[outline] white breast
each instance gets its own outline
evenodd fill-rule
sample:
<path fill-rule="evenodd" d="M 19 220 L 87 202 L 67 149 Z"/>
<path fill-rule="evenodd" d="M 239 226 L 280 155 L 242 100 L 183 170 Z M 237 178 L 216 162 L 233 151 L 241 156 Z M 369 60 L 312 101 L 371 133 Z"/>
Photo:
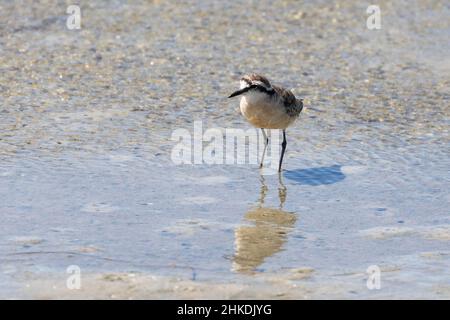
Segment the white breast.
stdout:
<path fill-rule="evenodd" d="M 287 114 L 284 106 L 281 102 L 262 92 L 252 90 L 246 93 L 240 100 L 240 109 L 243 116 L 253 125 L 258 128 L 277 129 L 285 129 L 296 119 L 291 117 Z"/>

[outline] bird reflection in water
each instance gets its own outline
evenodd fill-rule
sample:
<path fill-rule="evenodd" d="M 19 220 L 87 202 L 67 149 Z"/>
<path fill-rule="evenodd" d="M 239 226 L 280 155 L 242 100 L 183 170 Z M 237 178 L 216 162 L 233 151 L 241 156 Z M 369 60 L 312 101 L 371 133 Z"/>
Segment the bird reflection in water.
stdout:
<path fill-rule="evenodd" d="M 265 206 L 265 199 L 268 189 L 263 176 L 261 176 L 261 185 L 260 196 L 257 207 L 248 211 L 245 215 L 246 222 L 250 222 L 252 225 L 243 225 L 238 227 L 235 231 L 235 254 L 233 260 L 233 271 L 250 274 L 254 272 L 257 267 L 263 263 L 266 258 L 271 256 L 280 251 L 287 240 L 287 236 L 289 232 L 293 227 L 297 219 L 295 214 L 284 211 L 283 207 L 286 200 L 287 193 L 287 189 L 283 183 L 280 173 L 279 178 L 279 187 L 278 192 L 279 204 L 278 208 Z"/>

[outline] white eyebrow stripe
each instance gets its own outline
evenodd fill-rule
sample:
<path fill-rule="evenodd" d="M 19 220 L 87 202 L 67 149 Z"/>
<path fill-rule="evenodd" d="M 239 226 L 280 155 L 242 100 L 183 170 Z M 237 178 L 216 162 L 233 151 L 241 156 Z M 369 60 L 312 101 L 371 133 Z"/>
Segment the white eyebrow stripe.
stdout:
<path fill-rule="evenodd" d="M 268 90 L 271 90 L 272 88 L 270 85 L 268 88 L 267 84 L 264 83 L 264 82 L 257 80 L 256 81 L 252 81 L 252 85 L 256 85 L 264 87 Z"/>
<path fill-rule="evenodd" d="M 240 83 L 240 89 L 246 88 L 247 87 L 251 85 L 247 82 L 243 80 L 241 80 Z"/>

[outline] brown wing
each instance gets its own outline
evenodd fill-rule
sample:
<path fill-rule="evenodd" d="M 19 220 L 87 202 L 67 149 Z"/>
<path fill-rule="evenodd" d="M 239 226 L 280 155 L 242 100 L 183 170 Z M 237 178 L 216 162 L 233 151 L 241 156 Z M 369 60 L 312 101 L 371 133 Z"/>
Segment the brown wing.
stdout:
<path fill-rule="evenodd" d="M 295 95 L 289 90 L 277 86 L 273 86 L 274 89 L 278 95 L 282 100 L 288 114 L 292 116 L 298 116 L 302 110 L 303 108 L 303 103 L 301 99 L 296 99 Z"/>
<path fill-rule="evenodd" d="M 289 90 L 277 86 L 273 86 L 273 87 L 278 95 L 280 96 L 283 101 L 283 104 L 286 106 L 290 105 L 295 104 L 296 98 L 294 94 Z"/>

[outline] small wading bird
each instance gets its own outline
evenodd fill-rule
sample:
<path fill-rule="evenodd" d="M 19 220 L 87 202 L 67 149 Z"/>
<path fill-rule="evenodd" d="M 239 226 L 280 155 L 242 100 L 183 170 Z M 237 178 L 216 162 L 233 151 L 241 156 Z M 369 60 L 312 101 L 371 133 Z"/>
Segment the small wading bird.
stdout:
<path fill-rule="evenodd" d="M 268 138 L 264 129 L 282 129 L 283 135 L 282 149 L 280 158 L 278 171 L 281 172 L 282 163 L 287 143 L 286 140 L 286 128 L 292 124 L 298 117 L 303 108 L 303 99 L 297 99 L 291 91 L 271 84 L 268 79 L 260 75 L 254 74 L 241 77 L 240 84 L 240 89 L 231 94 L 229 98 L 235 97 L 241 95 L 240 108 L 242 114 L 254 127 L 261 128 L 264 138 L 265 144 L 260 164 L 260 168 L 262 168 L 265 154 L 268 143 Z"/>

